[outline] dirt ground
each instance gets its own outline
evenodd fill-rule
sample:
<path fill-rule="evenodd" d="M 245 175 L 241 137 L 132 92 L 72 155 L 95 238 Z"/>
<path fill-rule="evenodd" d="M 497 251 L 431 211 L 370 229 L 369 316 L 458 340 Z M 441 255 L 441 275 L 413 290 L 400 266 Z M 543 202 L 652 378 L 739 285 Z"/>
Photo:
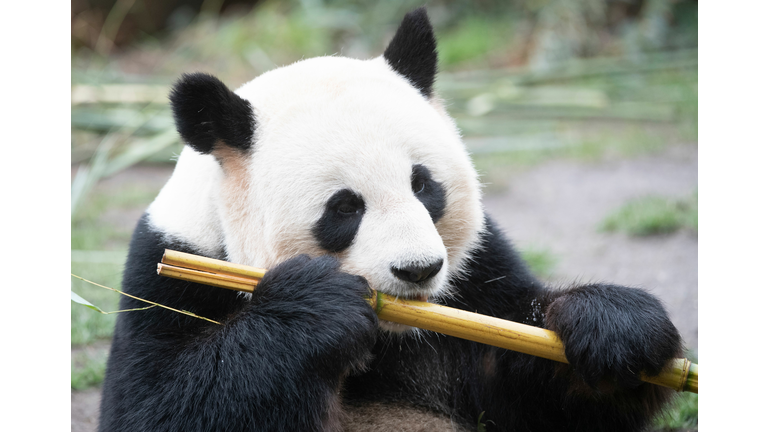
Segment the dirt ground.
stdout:
<path fill-rule="evenodd" d="M 535 247 L 551 251 L 557 260 L 552 282 L 554 286 L 566 286 L 574 282 L 607 281 L 644 288 L 661 298 L 689 348 L 698 349 L 698 238 L 695 233 L 681 232 L 669 235 L 644 238 L 632 238 L 622 234 L 597 232 L 596 226 L 609 212 L 635 197 L 650 194 L 678 197 L 686 196 L 696 190 L 698 179 L 698 162 L 696 145 L 673 147 L 664 153 L 628 159 L 586 163 L 569 161 L 551 161 L 512 176 L 505 192 L 487 195 L 484 201 L 487 210 L 516 244 L 522 247 Z M 71 423 L 73 432 L 95 431 L 97 425 L 100 390 L 71 391 Z M 109 181 L 117 183 L 133 178 L 163 183 L 170 175 L 170 169 L 141 167 L 121 174 Z M 124 218 L 132 226 L 140 215 L 139 211 Z"/>
<path fill-rule="evenodd" d="M 488 211 L 516 244 L 522 247 L 531 246 L 550 250 L 557 259 L 553 284 L 564 286 L 577 282 L 603 281 L 644 288 L 661 298 L 689 348 L 698 348 L 698 237 L 696 233 L 682 231 L 669 235 L 635 238 L 624 234 L 599 232 L 596 228 L 606 215 L 631 199 L 646 195 L 657 195 L 673 197 L 687 197 L 696 190 L 698 179 L 697 147 L 689 145 L 674 147 L 661 154 L 636 158 L 585 164 L 562 161 L 549 162 L 512 178 L 505 193 L 486 196 L 484 203 Z"/>

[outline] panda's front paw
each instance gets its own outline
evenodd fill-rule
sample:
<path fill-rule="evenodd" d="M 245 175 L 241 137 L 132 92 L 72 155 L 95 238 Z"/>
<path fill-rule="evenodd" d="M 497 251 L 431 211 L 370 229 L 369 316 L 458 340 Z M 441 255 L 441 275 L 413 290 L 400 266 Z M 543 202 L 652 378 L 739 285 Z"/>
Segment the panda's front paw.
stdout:
<path fill-rule="evenodd" d="M 609 285 L 588 285 L 558 293 L 546 310 L 546 326 L 557 333 L 564 343 L 566 357 L 579 376 L 592 388 L 632 388 L 641 384 L 639 377 L 641 372 L 651 375 L 657 375 L 669 360 L 681 355 L 682 347 L 680 335 L 669 319 L 661 303 L 653 296 L 641 290 Z"/>
<path fill-rule="evenodd" d="M 279 321 L 293 340 L 296 348 L 303 347 L 316 359 L 330 365 L 339 365 L 343 371 L 359 369 L 365 365 L 375 341 L 378 319 L 368 300 L 372 293 L 366 280 L 362 277 L 340 272 L 338 259 L 328 256 L 311 259 L 305 254 L 284 262 L 266 273 L 254 292 L 252 303 L 254 309 Z"/>

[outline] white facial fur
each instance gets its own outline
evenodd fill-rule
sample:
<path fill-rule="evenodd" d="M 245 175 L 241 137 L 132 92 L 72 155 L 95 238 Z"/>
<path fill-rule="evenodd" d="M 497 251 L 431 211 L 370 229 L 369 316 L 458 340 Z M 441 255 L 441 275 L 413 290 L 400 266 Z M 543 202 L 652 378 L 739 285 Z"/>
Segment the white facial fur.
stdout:
<path fill-rule="evenodd" d="M 468 253 L 476 247 L 483 224 L 479 182 L 455 126 L 437 100 L 427 100 L 380 57 L 366 62 L 334 56 L 306 60 L 267 73 L 242 86 L 236 93 L 254 106 L 257 125 L 255 142 L 247 155 L 220 149 L 206 156 L 185 147 L 172 177 L 149 210 L 150 223 L 159 230 L 211 253 L 223 247 L 230 262 L 269 268 L 302 252 L 315 256 L 325 254 L 312 234 L 312 227 L 324 212 L 326 201 L 340 189 L 350 189 L 362 196 L 367 208 L 352 245 L 338 254 L 343 270 L 366 277 L 373 288 L 395 295 L 414 295 L 405 282 L 395 279 L 390 266 L 444 259 L 443 270 L 421 288 L 424 294 L 435 295 L 447 292 L 447 278 L 460 272 Z M 447 193 L 444 216 L 434 225 L 427 210 L 412 193 L 410 179 L 413 164 L 425 165 Z"/>

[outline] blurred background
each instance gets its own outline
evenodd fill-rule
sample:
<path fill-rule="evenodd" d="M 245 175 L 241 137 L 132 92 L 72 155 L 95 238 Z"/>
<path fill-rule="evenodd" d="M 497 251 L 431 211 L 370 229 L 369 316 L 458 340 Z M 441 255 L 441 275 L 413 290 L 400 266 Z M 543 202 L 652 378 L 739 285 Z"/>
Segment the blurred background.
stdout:
<path fill-rule="evenodd" d="M 438 38 L 440 72 L 436 87 L 463 134 L 486 188 L 486 207 L 522 249 L 525 258 L 540 276 L 558 286 L 574 280 L 604 279 L 647 288 L 664 299 L 695 360 L 698 344 L 697 246 L 698 242 L 698 3 L 690 0 L 647 0 L 391 1 L 374 3 L 355 0 L 255 1 L 217 0 L 72 0 L 71 7 L 71 241 L 72 273 L 118 290 L 132 228 L 169 176 L 181 147 L 166 100 L 169 88 L 182 72 L 209 71 L 234 89 L 266 71 L 308 57 L 327 55 L 370 58 L 380 55 L 406 12 L 425 4 Z M 71 304 L 72 430 L 95 430 L 100 389 L 115 316 L 95 311 L 116 311 L 119 294 L 73 278 L 72 291 L 82 298 Z M 655 426 L 660 430 L 697 430 L 697 397 L 688 394 Z"/>

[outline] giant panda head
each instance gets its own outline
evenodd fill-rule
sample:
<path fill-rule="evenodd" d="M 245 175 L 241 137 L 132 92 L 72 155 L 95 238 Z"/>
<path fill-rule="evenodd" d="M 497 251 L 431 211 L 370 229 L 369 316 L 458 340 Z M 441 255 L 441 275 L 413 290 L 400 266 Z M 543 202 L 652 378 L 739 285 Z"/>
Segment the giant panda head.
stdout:
<path fill-rule="evenodd" d="M 364 276 L 373 288 L 399 297 L 424 299 L 450 295 L 449 279 L 459 277 L 471 250 L 476 247 L 483 224 L 479 181 L 456 128 L 433 91 L 437 60 L 435 39 L 424 8 L 407 14 L 382 57 L 365 61 L 333 56 L 309 59 L 265 73 L 233 92 L 212 75 L 184 75 L 171 92 L 171 103 L 178 131 L 187 145 L 180 156 L 172 178 L 149 209 L 150 224 L 163 233 L 196 246 L 202 253 L 223 254 L 232 262 L 268 268 L 299 254 L 338 256 L 344 271 Z"/>

